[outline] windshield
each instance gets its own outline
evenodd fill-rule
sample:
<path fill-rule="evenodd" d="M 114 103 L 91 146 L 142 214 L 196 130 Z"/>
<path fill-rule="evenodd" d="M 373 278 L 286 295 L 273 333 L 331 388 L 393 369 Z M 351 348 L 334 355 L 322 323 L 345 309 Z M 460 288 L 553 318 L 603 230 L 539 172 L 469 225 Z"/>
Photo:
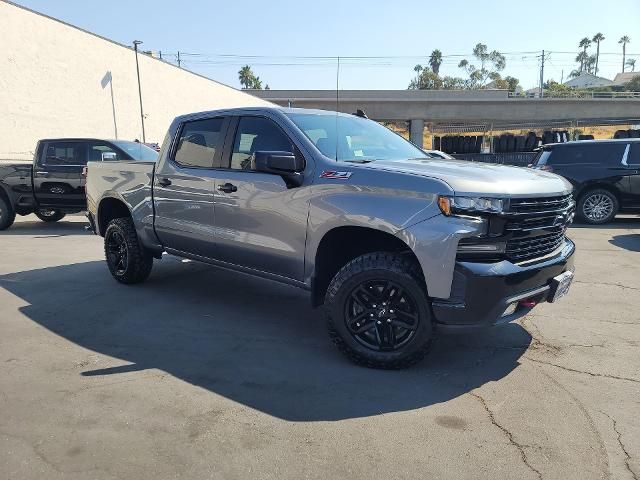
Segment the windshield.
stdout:
<path fill-rule="evenodd" d="M 329 114 L 296 114 L 288 114 L 291 119 L 315 145 L 321 153 L 330 158 L 341 161 L 405 160 L 409 158 L 429 158 L 425 153 L 403 138 L 375 121 L 354 116 L 353 117 Z"/>
<path fill-rule="evenodd" d="M 141 143 L 136 142 L 124 141 L 112 141 L 116 146 L 123 150 L 135 160 L 146 161 L 156 161 L 158 157 L 158 152 L 151 148 Z"/>

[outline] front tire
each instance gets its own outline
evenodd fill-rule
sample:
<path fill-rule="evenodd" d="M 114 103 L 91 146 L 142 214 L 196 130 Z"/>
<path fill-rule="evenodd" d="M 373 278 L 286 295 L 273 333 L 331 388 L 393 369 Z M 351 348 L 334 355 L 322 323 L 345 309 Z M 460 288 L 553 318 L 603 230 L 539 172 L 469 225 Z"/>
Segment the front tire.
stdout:
<path fill-rule="evenodd" d="M 56 222 L 64 218 L 66 215 L 65 213 L 59 210 L 53 209 L 40 209 L 34 212 L 39 219 L 44 222 Z"/>
<path fill-rule="evenodd" d="M 0 231 L 9 228 L 13 224 L 15 220 L 16 214 L 15 210 L 12 208 L 11 204 L 7 202 L 4 198 L 0 196 Z"/>
<path fill-rule="evenodd" d="M 351 261 L 338 272 L 329 285 L 325 298 L 325 308 L 329 335 L 339 350 L 355 363 L 372 368 L 399 369 L 408 367 L 421 361 L 431 348 L 434 332 L 432 313 L 421 273 L 415 262 L 400 253 L 376 252 L 363 255 Z"/>
<path fill-rule="evenodd" d="M 144 282 L 151 273 L 153 262 L 153 257 L 140 243 L 135 230 L 133 222 L 130 218 L 116 218 L 109 223 L 106 230 L 104 240 L 105 256 L 108 267 L 113 277 L 118 281 L 125 284 L 132 284 Z"/>
<path fill-rule="evenodd" d="M 604 189 L 595 189 L 584 193 L 580 198 L 577 207 L 579 217 L 588 224 L 599 225 L 612 221 L 618 212 L 619 208 L 619 203 L 615 195 L 609 191 Z"/>

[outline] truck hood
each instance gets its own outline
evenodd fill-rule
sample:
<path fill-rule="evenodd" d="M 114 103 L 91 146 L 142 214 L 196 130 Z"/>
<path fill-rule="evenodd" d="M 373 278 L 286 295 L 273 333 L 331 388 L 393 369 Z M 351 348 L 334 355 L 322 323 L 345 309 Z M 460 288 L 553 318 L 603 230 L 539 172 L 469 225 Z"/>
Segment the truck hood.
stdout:
<path fill-rule="evenodd" d="M 572 185 L 562 177 L 548 172 L 526 168 L 476 162 L 452 160 L 430 159 L 410 159 L 394 161 L 377 161 L 367 164 L 366 167 L 373 169 L 421 176 L 438 179 L 449 185 L 456 194 L 505 196 L 542 196 L 563 194 L 572 192 Z"/>

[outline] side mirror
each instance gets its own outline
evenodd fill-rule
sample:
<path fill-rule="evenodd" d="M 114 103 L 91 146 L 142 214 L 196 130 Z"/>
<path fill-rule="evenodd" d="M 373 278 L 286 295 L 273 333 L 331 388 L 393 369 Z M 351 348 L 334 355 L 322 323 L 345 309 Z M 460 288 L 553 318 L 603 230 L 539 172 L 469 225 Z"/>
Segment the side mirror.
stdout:
<path fill-rule="evenodd" d="M 302 185 L 303 176 L 301 172 L 305 169 L 304 160 L 300 155 L 296 155 L 290 152 L 280 151 L 258 151 L 254 153 L 254 169 L 261 172 L 269 173 L 279 175 L 283 178 L 289 187 Z"/>
<path fill-rule="evenodd" d="M 103 162 L 104 161 L 116 161 L 117 159 L 117 154 L 114 152 L 102 152 L 101 157 Z"/>

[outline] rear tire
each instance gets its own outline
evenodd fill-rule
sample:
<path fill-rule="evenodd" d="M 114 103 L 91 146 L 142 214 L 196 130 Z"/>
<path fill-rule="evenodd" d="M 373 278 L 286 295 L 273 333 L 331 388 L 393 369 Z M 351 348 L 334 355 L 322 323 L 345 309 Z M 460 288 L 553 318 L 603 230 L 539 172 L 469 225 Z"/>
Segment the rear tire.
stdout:
<path fill-rule="evenodd" d="M 0 196 L 0 231 L 8 228 L 14 223 L 16 215 L 15 211 L 10 204 L 4 198 Z"/>
<path fill-rule="evenodd" d="M 104 240 L 105 258 L 109 269 L 113 277 L 118 281 L 125 284 L 141 283 L 147 279 L 152 270 L 153 260 L 152 254 L 140 244 L 133 222 L 130 218 L 116 218 L 109 223 L 106 230 Z"/>
<path fill-rule="evenodd" d="M 577 206 L 577 212 L 580 218 L 586 223 L 594 225 L 601 225 L 612 221 L 618 212 L 619 208 L 619 203 L 615 195 L 609 191 L 604 189 L 595 189 L 586 192 L 580 196 Z"/>
<path fill-rule="evenodd" d="M 35 214 L 41 221 L 50 223 L 58 221 L 62 219 L 67 215 L 65 213 L 59 210 L 53 209 L 40 209 L 34 212 Z"/>
<path fill-rule="evenodd" d="M 408 367 L 421 361 L 430 350 L 434 336 L 433 318 L 423 279 L 415 262 L 398 253 L 376 252 L 363 255 L 352 260 L 339 271 L 330 283 L 325 298 L 325 309 L 329 334 L 337 348 L 356 364 L 372 368 L 389 369 L 399 369 Z"/>

